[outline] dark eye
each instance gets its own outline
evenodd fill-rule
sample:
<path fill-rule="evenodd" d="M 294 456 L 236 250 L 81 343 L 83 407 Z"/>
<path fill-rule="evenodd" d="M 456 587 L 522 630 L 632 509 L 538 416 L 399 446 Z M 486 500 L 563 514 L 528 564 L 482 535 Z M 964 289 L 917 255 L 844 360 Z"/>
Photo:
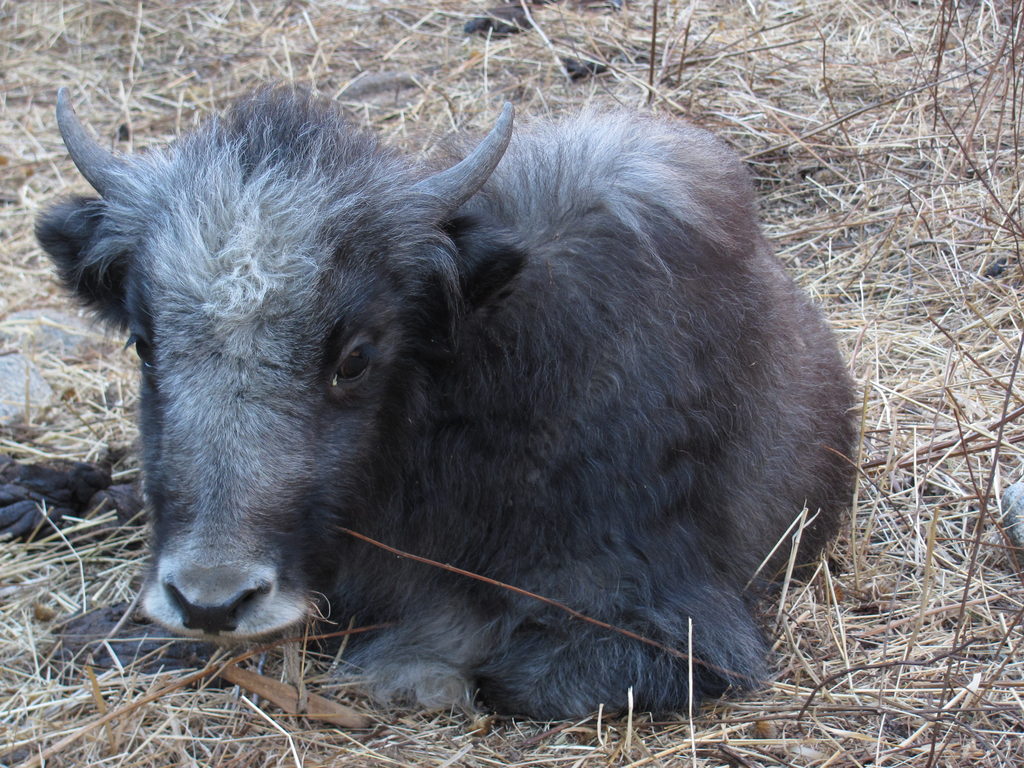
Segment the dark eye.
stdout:
<path fill-rule="evenodd" d="M 364 344 L 356 347 L 344 358 L 335 371 L 331 384 L 335 387 L 353 383 L 363 377 L 368 369 L 370 361 L 368 346 Z"/>
<path fill-rule="evenodd" d="M 147 367 L 152 367 L 152 351 L 148 342 L 137 334 L 131 334 L 126 342 L 125 347 L 133 346 L 141 362 Z"/>

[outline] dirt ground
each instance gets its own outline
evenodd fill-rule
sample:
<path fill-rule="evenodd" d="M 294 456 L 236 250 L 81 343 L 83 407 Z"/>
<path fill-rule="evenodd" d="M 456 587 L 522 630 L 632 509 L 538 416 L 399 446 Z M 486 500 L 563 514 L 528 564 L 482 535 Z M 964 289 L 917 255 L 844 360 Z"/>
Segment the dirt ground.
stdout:
<path fill-rule="evenodd" d="M 224 1 L 0 0 L 0 322 L 23 309 L 70 308 L 32 236 L 33 219 L 60 196 L 89 190 L 66 156 L 54 120 L 56 87 L 68 86 L 77 109 L 105 146 L 128 153 L 166 142 L 234 97 L 270 80 L 303 83 L 340 102 L 352 118 L 408 152 L 424 157 L 450 132 L 486 128 L 507 99 L 521 118 L 569 114 L 584 105 L 618 105 L 685 118 L 715 131 L 747 159 L 760 195 L 764 226 L 778 254 L 829 316 L 861 392 L 861 480 L 841 539 L 808 582 L 791 582 L 764 616 L 772 637 L 773 679 L 761 689 L 666 721 L 640 714 L 549 723 L 381 708 L 331 679 L 328 660 L 269 650 L 244 662 L 272 678 L 299 670 L 307 688 L 369 715 L 373 727 L 361 730 L 287 714 L 245 685 L 214 685 L 198 663 L 162 673 L 142 665 L 61 664 L 53 652 L 62 622 L 81 611 L 131 601 L 142 569 L 144 530 L 132 524 L 102 537 L 92 533 L 108 520 L 80 521 L 31 543 L 0 542 L 0 765 L 95 766 L 817 766 L 1018 766 L 1024 763 L 1024 573 L 999 518 L 1002 490 L 1024 474 L 1024 387 L 1018 374 L 1024 325 L 1021 204 L 1024 17 L 1021 0 L 629 2 L 531 4 L 519 35 L 467 34 L 463 27 L 491 4 L 469 0 L 353 3 Z M 134 359 L 112 338 L 74 356 L 26 349 L 55 394 L 52 405 L 26 423 L 0 428 L 0 451 L 23 461 L 69 459 L 110 462 L 120 482 L 136 477 Z"/>

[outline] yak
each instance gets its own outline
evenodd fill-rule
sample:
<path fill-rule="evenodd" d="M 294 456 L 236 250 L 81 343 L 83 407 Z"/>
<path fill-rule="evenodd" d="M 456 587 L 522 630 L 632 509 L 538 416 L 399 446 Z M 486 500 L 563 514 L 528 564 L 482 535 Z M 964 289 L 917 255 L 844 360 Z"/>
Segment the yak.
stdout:
<path fill-rule="evenodd" d="M 312 621 L 373 626 L 345 647 L 344 668 L 379 699 L 432 708 L 479 703 L 498 712 L 548 720 L 628 707 L 666 714 L 765 679 L 765 639 L 756 615 L 760 599 L 779 575 L 814 563 L 839 526 L 852 491 L 852 385 L 827 322 L 784 271 L 759 229 L 751 179 L 739 158 L 710 133 L 675 119 L 592 109 L 560 121 L 538 120 L 514 131 L 510 103 L 476 146 L 454 140 L 440 160 L 412 160 L 350 123 L 336 104 L 294 86 L 259 89 L 165 147 L 123 156 L 100 147 L 79 121 L 61 88 L 56 118 L 70 157 L 99 196 L 73 197 L 42 213 L 36 234 L 68 289 L 132 344 L 140 360 L 140 451 L 151 521 L 151 559 L 140 602 L 149 618 L 182 635 L 240 644 L 286 635 Z"/>

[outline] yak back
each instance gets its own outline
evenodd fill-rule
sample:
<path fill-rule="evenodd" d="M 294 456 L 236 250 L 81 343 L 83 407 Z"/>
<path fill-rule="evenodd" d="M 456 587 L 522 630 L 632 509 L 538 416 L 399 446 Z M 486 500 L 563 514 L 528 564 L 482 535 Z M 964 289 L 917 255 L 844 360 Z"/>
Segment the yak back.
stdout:
<path fill-rule="evenodd" d="M 660 573 L 669 585 L 703 580 L 743 585 L 756 574 L 771 577 L 788 561 L 793 533 L 801 539 L 800 561 L 811 560 L 834 532 L 850 493 L 851 387 L 826 324 L 770 253 L 756 223 L 751 183 L 739 159 L 709 134 L 687 125 L 613 114 L 585 114 L 566 122 L 521 128 L 486 187 L 463 207 L 450 229 L 463 263 L 507 263 L 518 274 L 471 306 L 461 328 L 453 361 L 436 375 L 431 414 L 411 450 L 414 480 L 404 485 L 403 520 L 381 519 L 390 532 L 401 530 L 408 544 L 468 568 L 585 606 L 596 588 L 652 590 L 651 576 Z"/>

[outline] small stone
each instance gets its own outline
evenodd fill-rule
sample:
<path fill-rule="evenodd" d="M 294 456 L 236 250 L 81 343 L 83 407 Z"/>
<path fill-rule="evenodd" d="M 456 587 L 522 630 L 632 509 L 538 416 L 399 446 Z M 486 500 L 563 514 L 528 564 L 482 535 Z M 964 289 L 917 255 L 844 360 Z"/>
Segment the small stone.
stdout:
<path fill-rule="evenodd" d="M 26 356 L 15 353 L 0 356 L 0 424 L 9 425 L 31 422 L 51 403 L 54 393 L 36 366 Z"/>
<path fill-rule="evenodd" d="M 573 58 L 563 57 L 562 62 L 566 72 L 570 79 L 575 82 L 589 77 L 607 72 L 607 67 L 601 64 L 595 62 L 578 60 Z"/>
<path fill-rule="evenodd" d="M 1007 257 L 999 257 L 992 262 L 984 271 L 984 276 L 986 277 L 993 278 L 1001 276 L 1006 269 L 1007 263 Z"/>
<path fill-rule="evenodd" d="M 500 37 L 520 33 L 530 28 L 529 20 L 523 8 L 517 4 L 510 4 L 491 8 L 486 11 L 487 15 L 471 19 L 464 25 L 463 30 L 466 34 L 479 34 L 483 36 L 489 35 Z"/>
<path fill-rule="evenodd" d="M 11 313 L 0 324 L 0 341 L 24 353 L 44 351 L 60 358 L 80 358 L 88 352 L 106 347 L 110 344 L 109 340 L 84 319 L 68 313 L 50 309 L 34 309 Z"/>
<path fill-rule="evenodd" d="M 1001 513 L 1001 522 L 1007 535 L 1014 546 L 1024 548 L 1024 478 L 1005 488 L 1000 501 Z"/>

